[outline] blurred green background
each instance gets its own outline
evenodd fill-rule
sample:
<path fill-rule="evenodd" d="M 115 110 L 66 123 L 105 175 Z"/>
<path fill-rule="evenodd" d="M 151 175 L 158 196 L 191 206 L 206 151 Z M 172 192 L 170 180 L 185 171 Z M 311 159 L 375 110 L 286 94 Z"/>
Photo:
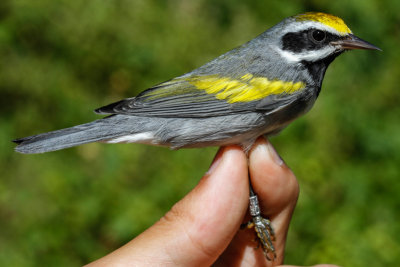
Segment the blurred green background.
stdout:
<path fill-rule="evenodd" d="M 94 0 L 88 1 L 68 0 L 0 0 L 0 266 L 76 266 L 94 260 L 121 246 L 155 222 L 176 202 L 195 186 L 210 164 L 216 148 L 171 151 L 167 149 L 140 145 L 117 145 L 93 144 L 41 155 L 23 155 L 13 152 L 12 139 L 82 123 L 98 118 L 91 110 L 124 97 L 134 96 L 142 90 L 188 71 L 256 36 L 285 17 L 308 11 L 323 11 L 343 17 L 355 34 L 382 48 L 383 52 L 357 51 L 341 55 L 328 70 L 320 97 L 311 112 L 288 127 L 280 136 L 272 138 L 272 143 L 298 177 L 302 189 L 289 234 L 286 263 L 307 265 L 325 262 L 348 266 L 396 266 L 400 261 L 400 119 L 400 1 L 396 0 L 305 0 L 301 1 L 177 0 Z"/>

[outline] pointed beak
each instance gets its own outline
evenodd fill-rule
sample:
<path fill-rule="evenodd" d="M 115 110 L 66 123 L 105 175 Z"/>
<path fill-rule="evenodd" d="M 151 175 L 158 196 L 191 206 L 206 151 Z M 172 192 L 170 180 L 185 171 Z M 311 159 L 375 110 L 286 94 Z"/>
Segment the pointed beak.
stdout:
<path fill-rule="evenodd" d="M 340 47 L 341 49 L 350 50 L 356 49 L 373 50 L 377 50 L 382 51 L 381 49 L 374 45 L 366 41 L 365 41 L 358 37 L 352 34 L 350 34 L 344 39 L 340 40 L 331 42 L 332 45 Z"/>

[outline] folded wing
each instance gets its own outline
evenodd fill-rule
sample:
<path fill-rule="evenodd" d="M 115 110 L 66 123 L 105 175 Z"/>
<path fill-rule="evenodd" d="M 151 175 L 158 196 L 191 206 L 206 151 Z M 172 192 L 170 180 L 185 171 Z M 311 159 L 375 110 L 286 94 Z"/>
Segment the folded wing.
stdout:
<path fill-rule="evenodd" d="M 296 83 L 280 81 L 271 81 L 262 77 L 255 77 L 251 74 L 247 74 L 237 78 L 223 77 L 216 75 L 179 77 L 149 89 L 143 92 L 136 97 L 125 99 L 97 109 L 95 113 L 104 114 L 122 114 L 140 116 L 165 117 L 177 117 L 200 118 L 258 111 L 263 112 L 270 112 L 274 110 L 290 103 L 295 99 L 295 94 L 306 86 L 301 82 Z"/>

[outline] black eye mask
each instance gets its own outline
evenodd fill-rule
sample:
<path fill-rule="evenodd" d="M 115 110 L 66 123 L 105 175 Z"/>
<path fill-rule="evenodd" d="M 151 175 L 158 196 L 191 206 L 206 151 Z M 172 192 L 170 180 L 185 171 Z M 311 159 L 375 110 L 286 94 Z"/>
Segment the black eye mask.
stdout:
<path fill-rule="evenodd" d="M 342 37 L 328 32 L 313 28 L 299 32 L 290 32 L 285 34 L 282 38 L 282 49 L 293 52 L 298 53 L 305 51 L 313 51 L 318 50 L 328 45 L 330 42 L 335 41 L 342 39 Z"/>

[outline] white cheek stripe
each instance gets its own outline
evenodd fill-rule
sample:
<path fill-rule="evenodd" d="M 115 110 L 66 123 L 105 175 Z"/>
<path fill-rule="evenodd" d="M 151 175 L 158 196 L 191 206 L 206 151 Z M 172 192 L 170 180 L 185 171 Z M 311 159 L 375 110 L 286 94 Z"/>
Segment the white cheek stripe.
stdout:
<path fill-rule="evenodd" d="M 129 135 L 119 137 L 106 141 L 106 143 L 112 143 L 110 144 L 119 143 L 147 143 L 151 142 L 154 138 L 154 137 L 153 133 L 149 132 L 144 132 L 146 133 L 140 133 Z"/>
<path fill-rule="evenodd" d="M 334 46 L 330 45 L 322 49 L 309 51 L 308 51 L 297 53 L 289 51 L 281 50 L 283 49 L 277 48 L 276 50 L 283 58 L 290 62 L 294 63 L 298 62 L 305 61 L 313 62 L 326 57 L 328 56 L 337 50 Z"/>

